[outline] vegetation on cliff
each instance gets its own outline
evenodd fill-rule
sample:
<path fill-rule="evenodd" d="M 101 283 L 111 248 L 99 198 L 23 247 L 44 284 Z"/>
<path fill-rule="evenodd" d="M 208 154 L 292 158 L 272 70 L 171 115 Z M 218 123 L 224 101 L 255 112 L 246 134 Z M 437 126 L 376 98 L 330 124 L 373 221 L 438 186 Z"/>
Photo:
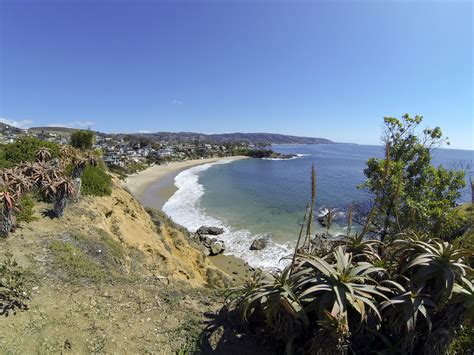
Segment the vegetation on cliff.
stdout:
<path fill-rule="evenodd" d="M 303 227 L 290 265 L 278 274 L 258 273 L 242 287 L 233 290 L 229 295 L 229 310 L 236 312 L 251 332 L 262 332 L 280 344 L 287 352 L 324 354 L 329 353 L 366 353 L 370 352 L 442 354 L 460 347 L 465 351 L 473 347 L 472 340 L 465 339 L 472 330 L 474 299 L 472 260 L 472 245 L 467 250 L 459 240 L 452 244 L 453 235 L 462 234 L 461 241 L 472 235 L 473 226 L 472 215 L 461 214 L 455 203 L 464 181 L 463 173 L 434 167 L 430 163 L 430 149 L 442 140 L 441 129 L 425 130 L 420 137 L 415 130 L 423 118 L 405 115 L 401 119 L 385 118 L 386 130 L 384 137 L 386 144 L 386 159 L 370 159 L 366 170 L 367 182 L 363 185 L 373 193 L 372 207 L 365 219 L 365 227 L 352 233 L 350 227 L 344 241 L 331 241 L 311 234 L 312 215 L 316 191 L 314 167 L 312 174 L 312 194 L 305 218 L 307 229 L 303 239 Z"/>
<path fill-rule="evenodd" d="M 69 200 L 73 198 L 78 198 L 81 193 L 102 196 L 111 194 L 111 180 L 103 164 L 98 164 L 97 156 L 94 151 L 80 151 L 69 146 L 60 147 L 56 144 L 41 141 L 35 138 L 25 137 L 13 143 L 1 147 L 3 152 L 0 158 L 0 166 L 4 167 L 0 172 L 0 195 L 2 206 L 1 225 L 0 232 L 2 236 L 7 236 L 13 228 L 14 231 L 17 222 L 30 220 L 34 203 L 34 198 L 53 202 L 52 212 L 58 217 L 62 216 Z"/>

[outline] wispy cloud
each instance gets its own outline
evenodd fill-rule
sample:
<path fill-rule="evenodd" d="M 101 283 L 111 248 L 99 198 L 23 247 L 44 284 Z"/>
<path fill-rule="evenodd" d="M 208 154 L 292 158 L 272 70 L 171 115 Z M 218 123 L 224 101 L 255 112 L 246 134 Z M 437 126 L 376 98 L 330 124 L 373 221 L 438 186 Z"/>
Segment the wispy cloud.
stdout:
<path fill-rule="evenodd" d="M 59 123 L 55 123 L 49 124 L 46 126 L 51 127 L 58 127 L 77 128 L 85 128 L 90 127 L 95 125 L 95 122 L 93 121 L 86 121 L 76 120 L 78 121 L 65 122 Z"/>
<path fill-rule="evenodd" d="M 182 101 L 177 99 L 173 99 L 172 102 L 173 105 L 181 105 L 183 102 Z"/>
<path fill-rule="evenodd" d="M 146 134 L 147 133 L 151 133 L 151 131 L 147 130 L 139 130 L 139 133 Z"/>
<path fill-rule="evenodd" d="M 0 122 L 5 124 L 19 128 L 27 128 L 31 126 L 33 122 L 34 121 L 28 120 L 24 120 L 18 121 L 11 119 L 0 117 Z"/>

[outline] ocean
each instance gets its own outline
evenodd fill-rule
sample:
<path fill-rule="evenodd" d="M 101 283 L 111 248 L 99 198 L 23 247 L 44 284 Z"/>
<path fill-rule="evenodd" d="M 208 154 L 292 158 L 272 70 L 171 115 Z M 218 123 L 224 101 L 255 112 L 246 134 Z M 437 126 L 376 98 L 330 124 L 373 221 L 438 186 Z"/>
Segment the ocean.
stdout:
<path fill-rule="evenodd" d="M 284 146 L 273 146 L 277 152 L 299 154 L 296 158 L 288 160 L 245 159 L 236 161 L 228 160 L 193 167 L 178 174 L 175 179 L 176 193 L 164 204 L 163 209 L 173 220 L 191 230 L 195 230 L 203 225 L 223 227 L 226 233 L 218 237 L 226 243 L 226 254 L 234 255 L 245 260 L 252 266 L 266 268 L 281 268 L 289 261 L 285 258 L 293 252 L 304 214 L 306 205 L 310 200 L 311 193 L 310 180 L 312 163 L 316 170 L 316 211 L 330 208 L 340 212 L 331 230 L 332 236 L 345 232 L 345 220 L 344 213 L 353 202 L 363 203 L 370 199 L 370 195 L 358 186 L 366 180 L 363 172 L 367 159 L 371 157 L 383 158 L 383 147 L 377 146 L 342 144 L 320 144 L 318 145 Z M 447 149 L 437 149 L 433 151 L 433 164 L 454 167 L 472 165 L 474 155 L 474 151 Z M 261 251 L 252 251 L 248 249 L 254 240 L 264 234 L 271 234 L 271 244 Z M 470 201 L 470 188 L 466 187 L 462 192 L 460 203 Z M 316 232 L 326 230 L 316 220 L 312 229 Z"/>

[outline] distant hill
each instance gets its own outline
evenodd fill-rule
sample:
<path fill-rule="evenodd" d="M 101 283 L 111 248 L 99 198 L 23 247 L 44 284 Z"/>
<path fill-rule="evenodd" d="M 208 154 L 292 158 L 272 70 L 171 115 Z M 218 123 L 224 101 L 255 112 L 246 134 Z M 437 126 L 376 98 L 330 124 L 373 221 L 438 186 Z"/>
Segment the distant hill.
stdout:
<path fill-rule="evenodd" d="M 78 129 L 73 128 L 63 127 L 51 127 L 47 126 L 45 127 L 34 127 L 28 128 L 29 132 L 36 133 L 43 133 L 41 132 L 48 133 L 52 133 L 57 134 L 63 136 L 68 136 L 72 134 L 73 132 L 77 130 Z"/>
<path fill-rule="evenodd" d="M 127 136 L 145 137 L 154 141 L 181 142 L 189 142 L 198 141 L 212 143 L 241 142 L 255 143 L 283 144 L 310 144 L 335 143 L 325 138 L 311 137 L 303 137 L 279 134 L 267 133 L 236 133 L 214 134 L 206 134 L 191 132 L 166 132 L 146 133 L 112 134 L 97 132 L 99 134 L 107 136 L 116 136 L 120 137 Z M 53 133 L 62 136 L 69 136 L 78 129 L 65 127 L 53 127 L 46 126 L 42 127 L 32 127 L 27 130 L 32 133 Z M 7 131 L 19 133 L 23 130 L 0 122 L 0 132 Z"/>
<path fill-rule="evenodd" d="M 330 140 L 322 138 L 310 137 L 302 137 L 279 134 L 265 133 L 237 133 L 215 134 L 205 134 L 189 132 L 180 132 L 176 133 L 170 132 L 158 132 L 156 133 L 149 133 L 133 134 L 138 136 L 142 136 L 160 141 L 171 141 L 186 142 L 198 140 L 205 142 L 217 143 L 234 142 L 262 143 L 279 144 L 310 144 L 335 143 Z"/>
<path fill-rule="evenodd" d="M 12 133 L 16 133 L 17 134 L 22 132 L 22 130 L 16 127 L 0 122 L 0 133 L 8 132 Z"/>

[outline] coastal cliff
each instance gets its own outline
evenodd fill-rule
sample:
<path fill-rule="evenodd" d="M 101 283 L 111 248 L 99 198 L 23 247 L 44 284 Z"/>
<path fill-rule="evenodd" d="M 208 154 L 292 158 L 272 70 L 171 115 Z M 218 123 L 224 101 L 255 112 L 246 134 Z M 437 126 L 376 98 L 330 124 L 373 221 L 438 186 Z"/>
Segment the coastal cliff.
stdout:
<path fill-rule="evenodd" d="M 192 349 L 204 326 L 203 313 L 217 311 L 221 306 L 222 299 L 213 289 L 229 285 L 231 279 L 216 267 L 197 249 L 188 242 L 186 231 L 175 225 L 159 212 L 149 214 L 138 201 L 120 186 L 120 181 L 113 179 L 112 196 L 100 197 L 85 196 L 68 207 L 63 219 L 49 218 L 49 204 L 39 203 L 35 208 L 35 221 L 20 226 L 8 239 L 0 240 L 2 249 L 12 254 L 24 274 L 28 298 L 28 309 L 5 318 L 0 325 L 0 348 L 2 352 L 15 353 L 48 352 L 76 353 L 89 352 L 115 352 L 125 349 L 129 352 L 172 352 Z M 17 339 L 26 334 L 30 337 L 27 343 Z"/>

